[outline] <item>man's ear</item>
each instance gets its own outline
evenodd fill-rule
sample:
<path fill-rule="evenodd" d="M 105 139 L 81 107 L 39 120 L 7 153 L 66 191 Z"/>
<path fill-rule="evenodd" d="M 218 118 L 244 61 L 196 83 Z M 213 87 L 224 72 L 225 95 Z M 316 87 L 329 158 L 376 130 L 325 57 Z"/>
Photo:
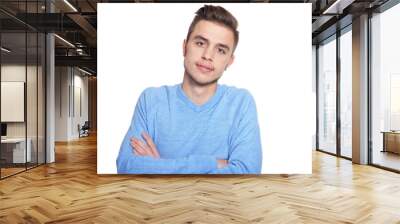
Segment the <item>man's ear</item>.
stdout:
<path fill-rule="evenodd" d="M 183 50 L 183 55 L 185 58 L 186 54 L 186 39 L 184 39 L 182 48 Z"/>
<path fill-rule="evenodd" d="M 233 56 L 231 56 L 227 65 L 225 69 L 226 71 L 228 67 L 233 63 L 235 58 L 233 54 L 231 55 Z"/>

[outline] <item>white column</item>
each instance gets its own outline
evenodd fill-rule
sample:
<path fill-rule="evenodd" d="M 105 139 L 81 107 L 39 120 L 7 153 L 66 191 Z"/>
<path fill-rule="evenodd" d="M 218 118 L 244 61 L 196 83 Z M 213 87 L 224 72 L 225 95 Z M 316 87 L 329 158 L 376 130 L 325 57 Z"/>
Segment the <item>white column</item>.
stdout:
<path fill-rule="evenodd" d="M 359 164 L 367 164 L 368 160 L 368 111 L 368 78 L 368 38 L 368 16 L 365 14 L 353 20 L 352 29 L 352 69 L 352 93 L 353 97 L 352 104 L 352 162 Z"/>
<path fill-rule="evenodd" d="M 55 147 L 54 143 L 55 127 L 55 47 L 54 34 L 50 33 L 46 35 L 46 63 L 47 61 L 46 70 L 46 130 L 46 163 L 50 163 L 55 162 Z M 54 7 L 52 3 L 48 0 L 46 6 L 49 12 L 54 12 Z"/>

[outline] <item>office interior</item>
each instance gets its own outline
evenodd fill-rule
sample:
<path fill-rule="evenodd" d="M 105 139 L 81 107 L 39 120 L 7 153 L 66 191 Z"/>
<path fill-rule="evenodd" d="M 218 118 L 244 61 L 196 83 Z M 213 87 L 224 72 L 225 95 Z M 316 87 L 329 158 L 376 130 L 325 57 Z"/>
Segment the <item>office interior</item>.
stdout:
<path fill-rule="evenodd" d="M 308 3 L 312 5 L 312 46 L 313 69 L 313 90 L 315 97 L 315 133 L 313 141 L 313 182 L 305 182 L 309 176 L 284 175 L 256 177 L 235 177 L 231 180 L 189 176 L 190 184 L 185 184 L 185 178 L 156 176 L 161 182 L 166 179 L 165 185 L 175 189 L 167 180 L 171 178 L 188 190 L 193 183 L 221 182 L 204 186 L 200 199 L 209 195 L 208 206 L 230 206 L 226 201 L 216 205 L 216 201 L 228 196 L 205 190 L 222 186 L 231 186 L 235 179 L 255 178 L 254 185 L 245 187 L 250 190 L 265 183 L 265 189 L 282 180 L 281 192 L 288 195 L 273 198 L 281 213 L 270 207 L 268 211 L 257 205 L 259 218 L 235 217 L 222 211 L 198 210 L 203 216 L 196 217 L 203 221 L 220 220 L 231 223 L 253 221 L 269 222 L 282 220 L 291 221 L 347 222 L 351 223 L 378 220 L 393 224 L 400 220 L 400 215 L 394 211 L 400 208 L 395 196 L 400 196 L 400 66 L 398 62 L 400 47 L 398 27 L 400 20 L 400 3 L 396 0 L 301 0 L 285 1 L 273 0 L 259 1 L 243 1 L 241 2 L 264 3 Z M 97 3 L 118 3 L 163 2 L 159 1 L 43 0 L 1 0 L 0 5 L 0 69 L 1 93 L 0 196 L 5 203 L 0 204 L 0 219 L 16 221 L 28 217 L 37 222 L 72 220 L 79 221 L 77 214 L 86 214 L 84 209 L 67 210 L 64 219 L 41 212 L 23 210 L 7 217 L 12 211 L 9 198 L 25 194 L 19 192 L 26 185 L 50 186 L 41 183 L 59 183 L 71 191 L 55 190 L 51 200 L 69 201 L 71 205 L 80 200 L 87 202 L 85 209 L 91 210 L 103 206 L 96 199 L 75 195 L 79 190 L 95 197 L 101 191 L 117 191 L 136 184 L 134 192 L 139 197 L 150 197 L 155 204 L 157 195 L 170 193 L 167 189 L 154 187 L 154 180 L 135 176 L 96 176 L 97 90 L 97 46 L 96 41 L 97 15 Z M 102 216 L 94 210 L 95 216 L 84 216 L 89 220 L 104 222 L 112 221 L 115 214 L 132 221 L 143 222 L 164 222 L 157 215 L 145 213 L 144 205 L 133 200 L 124 201 L 119 197 L 108 196 L 102 196 L 109 203 L 115 203 L 116 208 Z M 313 204 L 330 202 L 319 202 L 310 192 L 294 197 L 289 196 L 294 183 L 307 183 L 317 185 L 313 192 L 329 192 L 341 198 L 349 197 L 356 201 L 341 205 L 352 207 L 346 213 L 335 207 L 328 211 L 322 211 L 309 205 L 308 210 L 298 205 L 313 200 Z M 163 213 L 168 223 L 188 221 L 180 213 L 170 217 Z M 131 215 L 118 210 L 119 206 L 128 209 L 142 209 L 142 216 Z M 350 204 L 361 202 L 366 206 L 359 210 Z M 36 196 L 44 194 L 40 188 L 33 188 Z M 243 200 L 243 196 L 237 196 L 234 200 Z M 175 214 L 173 208 L 164 210 Z M 63 202 L 53 202 L 62 207 Z M 148 186 L 153 190 L 145 191 Z M 52 182 L 54 178 L 61 182 Z"/>
<path fill-rule="evenodd" d="M 83 10 L 93 14 L 85 16 L 78 14 L 73 14 L 72 6 L 61 1 L 6 1 L 1 2 L 0 16 L 1 20 L 0 28 L 1 48 L 1 129 L 0 162 L 0 179 L 5 178 L 41 165 L 55 162 L 54 142 L 64 142 L 78 139 L 89 132 L 96 133 L 96 49 L 95 28 L 96 18 L 92 8 L 95 4 L 89 2 Z M 63 11 L 72 14 L 62 15 Z"/>

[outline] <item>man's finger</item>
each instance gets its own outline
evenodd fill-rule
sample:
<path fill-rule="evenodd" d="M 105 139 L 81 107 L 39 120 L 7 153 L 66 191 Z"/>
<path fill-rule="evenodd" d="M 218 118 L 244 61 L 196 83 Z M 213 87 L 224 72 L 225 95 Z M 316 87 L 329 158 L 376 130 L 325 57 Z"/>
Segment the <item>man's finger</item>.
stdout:
<path fill-rule="evenodd" d="M 144 133 L 143 131 L 142 135 L 146 142 L 147 143 L 144 143 L 140 141 L 149 152 L 153 157 L 157 157 L 157 154 L 156 154 L 154 149 L 151 147 L 154 147 L 154 143 L 153 145 L 152 142 L 151 137 L 147 135 L 148 136 L 144 136 L 143 133 Z M 149 145 L 149 141 L 150 139 L 151 143 Z"/>
<path fill-rule="evenodd" d="M 151 138 L 146 132 L 143 132 L 142 135 L 143 137 L 146 141 L 148 145 L 152 148 L 156 148 L 156 147 Z"/>
<path fill-rule="evenodd" d="M 136 143 L 136 140 L 131 140 L 131 145 L 136 152 L 141 155 L 146 155 L 146 151 L 145 150 L 141 148 L 141 146 Z"/>
<path fill-rule="evenodd" d="M 219 159 L 217 160 L 218 166 L 218 168 L 223 168 L 228 165 L 228 160 Z"/>
<path fill-rule="evenodd" d="M 142 156 L 146 156 L 146 154 L 141 151 L 135 149 L 135 151 L 134 149 L 135 154 Z"/>
<path fill-rule="evenodd" d="M 141 141 L 137 139 L 134 139 L 137 141 L 135 141 L 138 146 L 145 151 L 147 155 L 154 156 L 155 156 L 149 146 L 148 146 L 144 143 Z"/>
<path fill-rule="evenodd" d="M 142 135 L 145 140 L 152 151 L 152 152 L 156 157 L 160 157 L 159 153 L 158 152 L 156 146 L 151 138 L 146 132 L 142 132 Z"/>
<path fill-rule="evenodd" d="M 138 151 L 139 154 L 144 156 L 149 155 L 149 156 L 153 156 L 148 149 L 144 148 L 143 145 L 139 144 L 140 141 L 137 139 L 133 139 L 132 141 L 132 145 L 135 150 Z"/>

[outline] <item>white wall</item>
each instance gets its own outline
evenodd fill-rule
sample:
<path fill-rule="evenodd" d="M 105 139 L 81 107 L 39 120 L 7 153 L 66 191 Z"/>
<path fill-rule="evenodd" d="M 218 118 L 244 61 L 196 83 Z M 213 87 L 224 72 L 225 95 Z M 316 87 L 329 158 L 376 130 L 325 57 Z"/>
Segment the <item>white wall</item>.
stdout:
<path fill-rule="evenodd" d="M 83 76 L 84 74 L 75 68 L 69 67 L 56 67 L 55 100 L 55 120 L 56 125 L 55 130 L 55 141 L 67 141 L 79 138 L 78 128 L 78 124 L 83 125 L 88 119 L 88 80 L 87 76 Z M 80 104 L 81 106 L 81 114 L 79 108 Z"/>
<path fill-rule="evenodd" d="M 86 76 L 84 77 L 80 75 L 84 73 L 82 73 L 78 70 L 75 69 L 75 73 L 74 80 L 75 92 L 77 89 L 75 88 L 79 88 L 81 92 L 80 94 L 81 96 L 80 100 L 81 102 L 81 111 L 82 109 L 81 115 L 75 106 L 75 109 L 75 119 L 73 119 L 72 127 L 74 127 L 72 130 L 72 135 L 74 136 L 78 136 L 78 129 L 76 128 L 80 123 L 81 127 L 85 122 L 89 120 L 89 114 L 88 105 L 89 107 L 88 98 L 89 94 L 88 89 L 88 77 Z M 76 96 L 75 95 L 75 99 L 76 100 L 77 100 Z M 77 102 L 75 101 L 76 106 Z M 78 76 L 77 74 L 76 72 L 78 72 Z M 76 91 L 75 94 L 77 94 Z"/>
<path fill-rule="evenodd" d="M 55 141 L 68 141 L 68 123 L 67 123 L 69 115 L 68 108 L 69 110 L 69 101 L 68 103 L 69 98 L 68 94 L 69 90 L 68 91 L 70 80 L 69 71 L 69 67 L 56 67 L 55 70 L 55 128 Z"/>

